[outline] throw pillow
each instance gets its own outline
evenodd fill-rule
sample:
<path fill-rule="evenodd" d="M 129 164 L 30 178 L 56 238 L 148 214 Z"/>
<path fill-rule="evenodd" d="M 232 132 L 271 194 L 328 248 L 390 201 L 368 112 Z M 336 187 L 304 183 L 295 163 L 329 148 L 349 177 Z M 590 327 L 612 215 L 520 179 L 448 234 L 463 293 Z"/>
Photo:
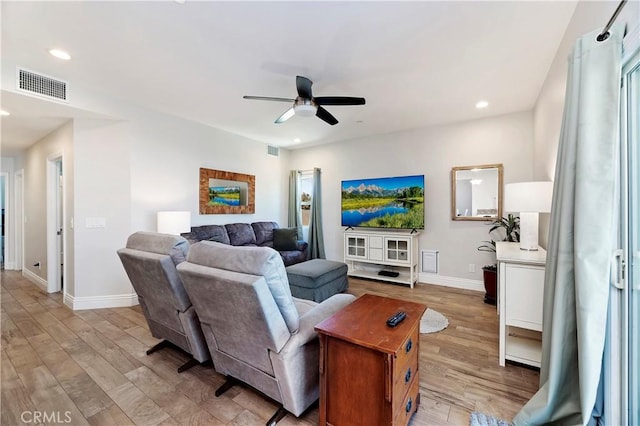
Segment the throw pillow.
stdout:
<path fill-rule="evenodd" d="M 288 251 L 297 250 L 297 228 L 275 228 L 273 232 L 274 249 L 280 251 Z"/>

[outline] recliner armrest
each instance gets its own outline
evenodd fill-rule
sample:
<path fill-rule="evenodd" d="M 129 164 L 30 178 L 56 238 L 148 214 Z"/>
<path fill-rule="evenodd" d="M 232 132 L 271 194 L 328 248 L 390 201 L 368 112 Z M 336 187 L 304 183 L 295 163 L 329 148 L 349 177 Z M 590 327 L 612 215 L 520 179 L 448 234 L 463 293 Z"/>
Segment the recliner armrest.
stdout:
<path fill-rule="evenodd" d="M 297 243 L 297 250 L 304 252 L 306 252 L 306 251 L 308 247 L 308 242 L 302 240 L 298 240 Z"/>
<path fill-rule="evenodd" d="M 287 352 L 296 350 L 300 347 L 317 337 L 317 333 L 314 328 L 318 324 L 331 316 L 355 300 L 355 296 L 348 294 L 336 294 L 320 303 L 311 309 L 299 318 L 299 328 L 297 332 L 292 335 L 280 352 L 280 356 L 286 356 Z"/>

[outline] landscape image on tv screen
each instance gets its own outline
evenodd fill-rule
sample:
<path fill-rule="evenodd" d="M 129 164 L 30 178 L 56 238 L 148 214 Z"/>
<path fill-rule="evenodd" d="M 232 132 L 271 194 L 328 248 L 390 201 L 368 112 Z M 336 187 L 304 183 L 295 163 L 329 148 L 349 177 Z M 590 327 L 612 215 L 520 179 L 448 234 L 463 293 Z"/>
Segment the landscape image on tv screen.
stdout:
<path fill-rule="evenodd" d="M 371 227 L 403 229 L 424 229 L 424 175 L 360 179 L 342 181 L 341 188 L 341 225 L 348 227 Z"/>

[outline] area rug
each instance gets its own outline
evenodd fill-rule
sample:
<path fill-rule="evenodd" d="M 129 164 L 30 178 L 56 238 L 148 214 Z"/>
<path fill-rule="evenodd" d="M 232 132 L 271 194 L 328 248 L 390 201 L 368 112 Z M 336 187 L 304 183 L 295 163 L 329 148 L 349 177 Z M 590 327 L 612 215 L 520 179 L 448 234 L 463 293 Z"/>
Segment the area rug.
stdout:
<path fill-rule="evenodd" d="M 476 412 L 472 412 L 470 418 L 470 426 L 511 426 L 512 424 L 508 422 L 482 413 Z"/>
<path fill-rule="evenodd" d="M 432 309 L 428 308 L 421 319 L 420 324 L 420 333 L 432 333 L 440 331 L 446 328 L 449 324 L 448 320 L 445 316 L 438 312 Z"/>

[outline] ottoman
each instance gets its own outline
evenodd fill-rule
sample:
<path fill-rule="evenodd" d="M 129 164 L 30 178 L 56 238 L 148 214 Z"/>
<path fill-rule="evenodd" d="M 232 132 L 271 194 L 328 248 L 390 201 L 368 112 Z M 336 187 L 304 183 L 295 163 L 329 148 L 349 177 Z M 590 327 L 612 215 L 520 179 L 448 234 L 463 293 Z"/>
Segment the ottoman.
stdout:
<path fill-rule="evenodd" d="M 348 288 L 347 267 L 346 263 L 321 259 L 313 259 L 286 267 L 287 273 L 292 295 L 297 298 L 301 298 L 311 300 L 317 302 L 321 302 L 335 294 L 342 292 Z"/>

